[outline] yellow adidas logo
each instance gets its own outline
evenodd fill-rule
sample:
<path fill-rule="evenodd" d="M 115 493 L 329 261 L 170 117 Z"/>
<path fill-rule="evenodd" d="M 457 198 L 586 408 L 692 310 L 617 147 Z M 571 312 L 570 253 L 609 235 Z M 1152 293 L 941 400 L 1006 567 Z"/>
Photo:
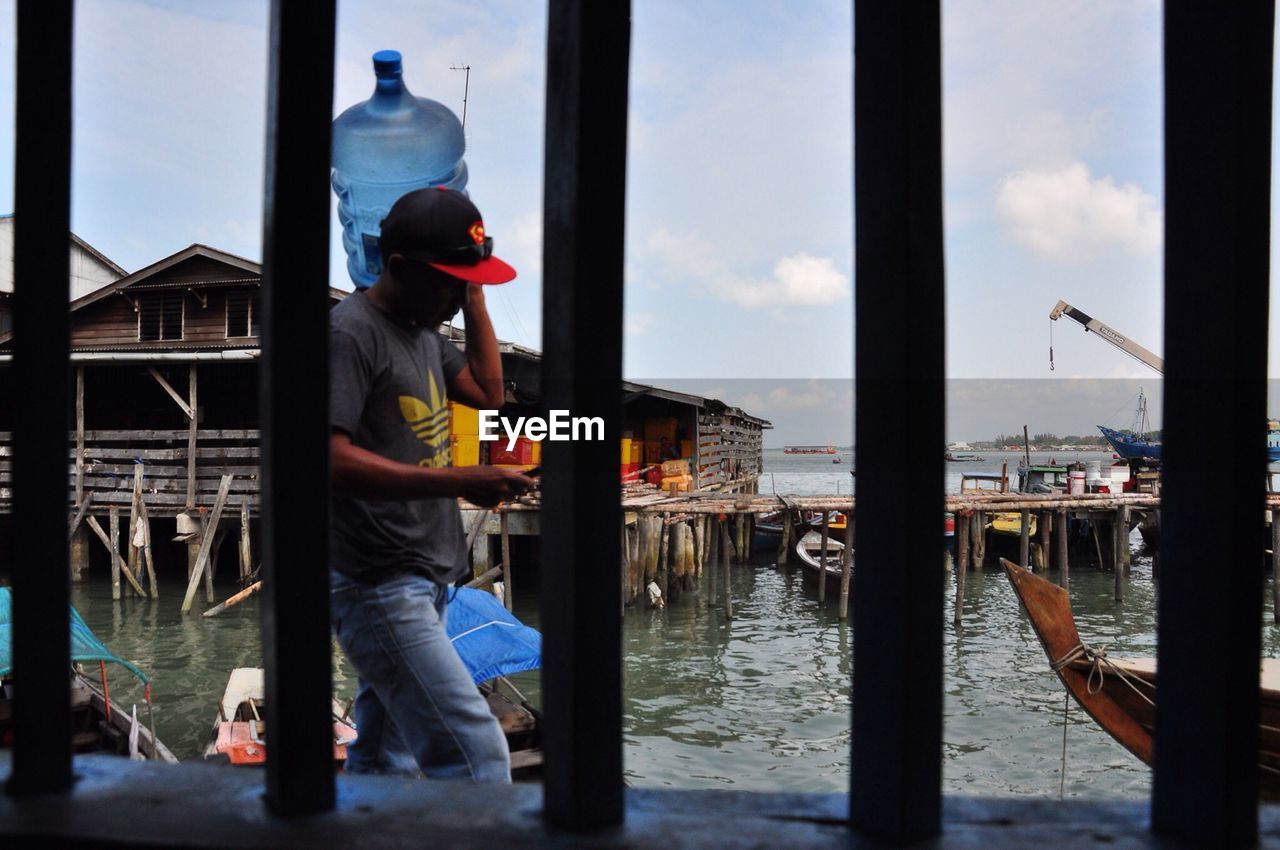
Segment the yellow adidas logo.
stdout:
<path fill-rule="evenodd" d="M 444 395 L 440 392 L 432 374 L 428 373 L 430 398 L 425 402 L 411 396 L 399 396 L 398 401 L 403 418 L 414 433 L 427 447 L 430 454 L 419 461 L 419 465 L 435 468 L 444 467 L 451 465 L 449 417 Z"/>

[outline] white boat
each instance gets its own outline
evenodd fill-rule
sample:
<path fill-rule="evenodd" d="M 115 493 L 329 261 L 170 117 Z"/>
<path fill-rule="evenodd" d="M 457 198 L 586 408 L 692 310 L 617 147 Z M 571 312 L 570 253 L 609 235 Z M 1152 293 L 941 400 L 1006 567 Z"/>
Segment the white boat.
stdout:
<path fill-rule="evenodd" d="M 796 552 L 803 566 L 816 577 L 821 573 L 825 575 L 827 581 L 833 583 L 838 590 L 841 581 L 844 544 L 835 538 L 834 534 L 828 536 L 825 560 L 825 569 L 819 565 L 823 563 L 822 554 L 822 536 L 820 531 L 809 531 L 796 543 Z"/>

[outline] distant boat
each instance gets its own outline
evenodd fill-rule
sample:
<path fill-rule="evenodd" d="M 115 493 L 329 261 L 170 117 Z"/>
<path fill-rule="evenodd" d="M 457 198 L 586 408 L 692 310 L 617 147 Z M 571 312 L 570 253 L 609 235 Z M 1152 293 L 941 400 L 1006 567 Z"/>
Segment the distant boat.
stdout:
<path fill-rule="evenodd" d="M 968 453 L 960 453 L 954 454 L 949 452 L 945 454 L 944 459 L 947 462 L 980 462 L 985 459 L 979 455 Z"/>
<path fill-rule="evenodd" d="M 832 463 L 837 464 L 843 463 L 841 458 L 837 456 L 838 457 L 836 457 L 832 459 Z"/>
<path fill-rule="evenodd" d="M 784 446 L 784 454 L 836 454 L 838 449 L 833 445 L 796 445 L 794 446 Z"/>

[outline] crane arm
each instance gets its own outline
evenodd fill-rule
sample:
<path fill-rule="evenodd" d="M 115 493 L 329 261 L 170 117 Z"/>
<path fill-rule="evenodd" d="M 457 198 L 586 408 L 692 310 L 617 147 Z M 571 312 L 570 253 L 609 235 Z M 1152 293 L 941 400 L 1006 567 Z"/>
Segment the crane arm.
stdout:
<path fill-rule="evenodd" d="M 1065 315 L 1083 326 L 1086 331 L 1092 331 L 1111 344 L 1153 369 L 1159 374 L 1163 374 L 1163 360 L 1152 352 L 1095 318 L 1060 300 L 1048 316 L 1052 320 L 1057 320 L 1060 316 Z"/>

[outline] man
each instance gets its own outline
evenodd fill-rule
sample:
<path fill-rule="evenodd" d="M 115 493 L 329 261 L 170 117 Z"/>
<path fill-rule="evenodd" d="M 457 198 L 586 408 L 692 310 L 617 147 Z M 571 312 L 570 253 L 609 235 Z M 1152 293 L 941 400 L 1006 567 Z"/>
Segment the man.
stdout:
<path fill-rule="evenodd" d="M 332 523 L 331 603 L 334 632 L 360 678 L 354 707 L 359 740 L 349 747 L 346 770 L 510 781 L 506 740 L 446 635 L 444 625 L 449 586 L 468 570 L 465 538 L 456 496 L 486 507 L 528 491 L 535 483 L 517 472 L 489 467 L 451 468 L 447 396 L 479 408 L 497 409 L 504 400 L 501 362 L 481 285 L 511 281 L 516 270 L 492 255 L 492 239 L 486 235 L 480 213 L 465 195 L 451 190 L 422 189 L 401 197 L 381 225 L 382 274 L 370 289 L 350 295 L 332 310 L 330 323 Z M 466 357 L 436 329 L 461 309 L 466 321 Z"/>

